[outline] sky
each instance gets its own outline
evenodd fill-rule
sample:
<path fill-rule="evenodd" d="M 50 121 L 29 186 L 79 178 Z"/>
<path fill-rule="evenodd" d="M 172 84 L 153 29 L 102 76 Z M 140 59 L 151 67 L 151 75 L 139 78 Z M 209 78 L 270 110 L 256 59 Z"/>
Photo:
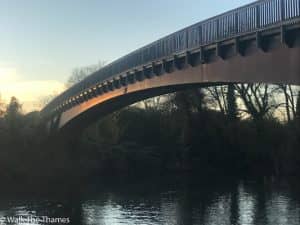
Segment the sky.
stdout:
<path fill-rule="evenodd" d="M 64 90 L 66 81 L 74 68 L 95 64 L 100 61 L 110 62 L 134 50 L 175 31 L 226 11 L 253 2 L 252 0 L 128 0 L 111 0 L 107 1 L 101 0 L 0 0 L 0 92 L 1 98 L 7 101 L 11 96 L 16 96 L 23 104 L 24 111 L 39 110 L 41 98 L 56 94 Z"/>

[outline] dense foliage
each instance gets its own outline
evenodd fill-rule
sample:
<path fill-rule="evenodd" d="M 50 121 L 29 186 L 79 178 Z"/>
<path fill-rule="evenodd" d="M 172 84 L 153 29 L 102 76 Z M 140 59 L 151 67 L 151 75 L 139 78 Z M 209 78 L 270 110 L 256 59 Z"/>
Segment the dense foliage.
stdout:
<path fill-rule="evenodd" d="M 161 173 L 169 171 L 180 172 L 204 172 L 238 174 L 295 175 L 299 173 L 300 154 L 299 150 L 300 144 L 300 123 L 296 116 L 288 122 L 284 122 L 275 117 L 276 112 L 271 113 L 270 105 L 260 107 L 265 109 L 260 109 L 255 103 L 248 99 L 251 111 L 255 115 L 249 117 L 243 116 L 243 112 L 247 111 L 247 107 L 240 109 L 237 104 L 237 88 L 229 85 L 225 101 L 226 112 L 212 110 L 207 104 L 206 91 L 200 89 L 181 92 L 163 97 L 164 101 L 159 104 L 149 104 L 153 107 L 139 107 L 131 106 L 110 115 L 94 124 L 86 130 L 81 140 L 80 151 L 86 157 L 86 149 L 93 153 L 90 159 L 100 167 L 100 171 L 107 173 L 116 172 L 134 173 L 139 172 L 157 172 Z M 254 100 L 258 102 L 267 100 Z"/>
<path fill-rule="evenodd" d="M 90 174 L 101 174 L 105 175 L 118 174 L 154 173 L 158 174 L 171 172 L 222 173 L 244 175 L 248 174 L 271 175 L 299 175 L 300 167 L 300 140 L 299 93 L 290 87 L 273 87 L 262 84 L 247 84 L 235 85 L 231 84 L 226 86 L 195 89 L 153 98 L 125 108 L 111 114 L 99 120 L 86 129 L 80 137 L 49 136 L 40 122 L 39 113 L 35 112 L 24 115 L 22 111 L 22 106 L 14 96 L 8 105 L 0 103 L 0 177 L 6 181 L 28 183 L 35 181 L 43 182 L 85 179 Z M 286 94 L 281 103 L 276 102 L 274 96 L 280 92 Z"/>

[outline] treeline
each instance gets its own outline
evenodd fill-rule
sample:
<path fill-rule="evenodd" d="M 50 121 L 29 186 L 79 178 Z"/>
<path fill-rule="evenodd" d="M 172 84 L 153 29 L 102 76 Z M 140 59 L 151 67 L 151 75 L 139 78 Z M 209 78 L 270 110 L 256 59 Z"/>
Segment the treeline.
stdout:
<path fill-rule="evenodd" d="M 8 104 L 4 104 L 4 102 L 0 101 L 0 168 L 1 188 L 11 188 L 12 183 L 15 188 L 22 187 L 17 185 L 32 185 L 38 187 L 36 184 L 43 184 L 54 183 L 58 181 L 68 180 L 72 180 L 71 176 L 76 174 L 71 173 L 72 168 L 77 165 L 73 163 L 70 152 L 68 152 L 68 143 L 64 142 L 63 139 L 58 138 L 54 140 L 49 137 L 41 121 L 39 112 L 31 112 L 27 114 L 24 114 L 22 108 L 22 104 L 13 96 Z"/>
<path fill-rule="evenodd" d="M 248 84 L 228 84 L 218 86 L 198 88 L 157 97 L 140 102 L 110 114 L 96 122 L 86 129 L 81 136 L 71 139 L 61 136 L 49 137 L 40 122 L 39 113 L 35 112 L 24 115 L 22 111 L 22 105 L 13 96 L 9 104 L 0 103 L 0 179 L 10 182 L 32 183 L 37 181 L 46 183 L 52 182 L 85 179 L 87 175 L 96 174 L 108 175 L 115 174 L 138 174 L 153 173 L 158 174 L 171 172 L 222 173 L 243 175 L 247 174 L 284 175 L 300 175 L 300 102 L 299 87 L 286 85 Z"/>
<path fill-rule="evenodd" d="M 203 172 L 239 174 L 294 175 L 300 174 L 300 101 L 298 88 L 287 85 L 245 84 L 230 84 L 225 85 L 179 92 L 147 100 L 121 110 L 110 115 L 89 127 L 82 136 L 81 143 L 77 148 L 84 165 L 94 165 L 95 171 L 106 173 L 125 173 L 148 172 L 152 173 L 177 172 Z"/>

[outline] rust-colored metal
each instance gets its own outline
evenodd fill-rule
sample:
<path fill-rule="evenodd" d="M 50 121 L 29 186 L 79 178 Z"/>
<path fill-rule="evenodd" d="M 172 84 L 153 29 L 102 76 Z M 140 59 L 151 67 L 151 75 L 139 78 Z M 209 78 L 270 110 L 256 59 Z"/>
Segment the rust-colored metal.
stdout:
<path fill-rule="evenodd" d="M 300 0 L 260 0 L 190 26 L 167 36 L 135 51 L 111 63 L 59 95 L 42 110 L 41 114 L 48 123 L 49 127 L 54 130 L 79 126 L 85 126 L 94 119 L 121 107 L 149 97 L 196 85 L 213 85 L 232 82 L 236 83 L 253 82 L 300 84 L 299 80 L 300 72 L 299 64 L 300 58 Z"/>
<path fill-rule="evenodd" d="M 155 76 L 149 79 L 144 79 L 143 81 L 132 83 L 86 101 L 67 110 L 61 114 L 60 120 L 58 128 L 62 128 L 73 121 L 78 120 L 75 124 L 86 123 L 85 126 L 94 119 L 99 118 L 99 116 L 107 114 L 116 109 L 143 99 L 160 94 L 171 92 L 184 88 L 197 85 L 204 86 L 222 83 L 254 83 L 258 82 L 271 83 L 287 83 L 300 85 L 300 47 L 288 48 L 283 45 L 269 52 L 264 52 L 257 49 L 245 56 L 237 55 L 226 60 L 220 59 L 211 63 L 185 67 L 181 70 L 175 70 L 171 73 L 166 73 L 160 76 Z M 114 105 L 114 109 L 107 107 L 107 104 Z"/>

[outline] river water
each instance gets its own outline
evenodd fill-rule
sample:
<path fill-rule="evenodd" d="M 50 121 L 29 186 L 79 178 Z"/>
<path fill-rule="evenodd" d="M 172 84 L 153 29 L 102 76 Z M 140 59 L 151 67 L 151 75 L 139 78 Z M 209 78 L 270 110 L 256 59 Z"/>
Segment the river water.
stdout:
<path fill-rule="evenodd" d="M 66 192 L 59 194 L 38 195 L 8 194 L 2 193 L 0 207 L 0 224 L 68 224 L 81 224 L 85 225 L 106 224 L 170 224 L 190 225 L 194 224 L 223 225 L 245 224 L 250 225 L 300 225 L 300 185 L 295 182 L 280 181 L 268 178 L 250 179 L 232 179 L 225 177 L 214 177 L 206 178 L 199 176 L 176 176 L 178 177 L 142 178 L 120 178 L 105 180 L 95 179 L 93 183 L 84 188 L 70 187 Z M 11 219 L 15 219 L 13 223 Z"/>

